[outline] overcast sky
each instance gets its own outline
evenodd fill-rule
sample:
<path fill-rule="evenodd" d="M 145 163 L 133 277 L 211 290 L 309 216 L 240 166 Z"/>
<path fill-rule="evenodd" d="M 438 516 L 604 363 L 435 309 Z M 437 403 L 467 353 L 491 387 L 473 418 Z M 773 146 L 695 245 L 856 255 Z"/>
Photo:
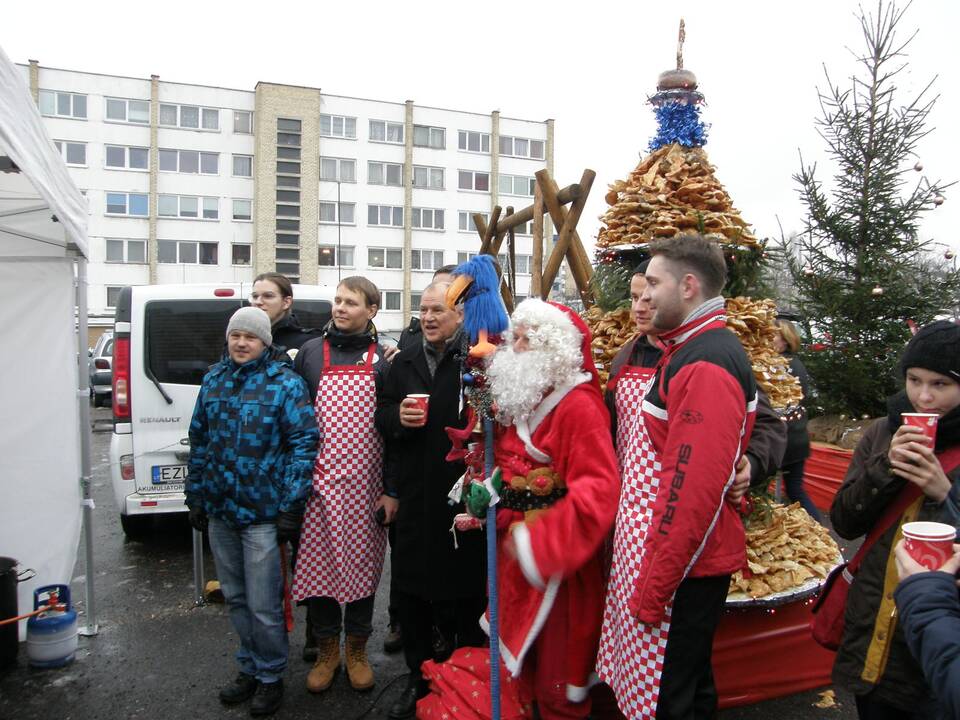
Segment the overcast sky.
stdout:
<path fill-rule="evenodd" d="M 824 64 L 837 84 L 847 85 L 857 63 L 846 48 L 863 49 L 854 0 L 760 1 L 588 2 L 398 2 L 236 3 L 168 1 L 148 6 L 114 2 L 79 3 L 57 0 L 36 5 L 28 2 L 5 3 L 0 44 L 15 63 L 37 58 L 41 65 L 104 73 L 250 89 L 260 80 L 320 87 L 324 92 L 482 112 L 499 109 L 504 116 L 556 120 L 556 179 L 561 186 L 577 181 L 585 167 L 598 172 L 590 202 L 580 223 L 581 237 L 589 243 L 596 234 L 607 184 L 626 175 L 636 164 L 656 126 L 646 98 L 653 93 L 659 72 L 674 67 L 679 17 L 686 18 L 685 66 L 695 72 L 708 102 L 703 117 L 712 126 L 706 148 L 720 180 L 758 236 L 779 236 L 778 216 L 786 233 L 802 229 L 803 212 L 792 176 L 800 168 L 799 151 L 807 161 L 819 161 L 822 179 L 833 174 L 813 122 L 819 115 L 817 88 L 825 87 Z M 900 34 L 920 30 L 909 50 L 910 69 L 900 80 L 903 101 L 939 73 L 933 90 L 941 95 L 929 123 L 936 128 L 921 148 L 920 159 L 930 179 L 960 180 L 960 144 L 955 133 L 960 113 L 960 70 L 955 32 L 960 25 L 960 4 L 954 0 L 914 0 Z M 923 236 L 960 248 L 960 185 L 922 224 Z"/>

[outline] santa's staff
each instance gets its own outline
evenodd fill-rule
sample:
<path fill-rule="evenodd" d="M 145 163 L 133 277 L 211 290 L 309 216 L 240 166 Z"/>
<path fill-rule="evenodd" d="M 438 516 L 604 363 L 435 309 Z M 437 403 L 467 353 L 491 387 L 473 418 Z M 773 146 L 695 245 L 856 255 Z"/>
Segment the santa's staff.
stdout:
<path fill-rule="evenodd" d="M 470 348 L 464 371 L 464 384 L 469 387 L 469 400 L 478 417 L 483 419 L 484 441 L 484 462 L 485 478 L 492 478 L 494 471 L 494 423 L 483 375 L 484 360 L 495 351 L 496 345 L 489 340 L 508 329 L 509 319 L 499 293 L 499 280 L 492 256 L 481 254 L 458 266 L 454 271 L 455 277 L 447 295 L 447 303 L 451 308 L 463 302 L 463 327 L 469 338 Z M 496 503 L 491 501 L 486 511 L 487 535 L 488 613 L 489 625 L 491 720 L 500 720 L 499 626 L 498 622 L 496 546 Z"/>

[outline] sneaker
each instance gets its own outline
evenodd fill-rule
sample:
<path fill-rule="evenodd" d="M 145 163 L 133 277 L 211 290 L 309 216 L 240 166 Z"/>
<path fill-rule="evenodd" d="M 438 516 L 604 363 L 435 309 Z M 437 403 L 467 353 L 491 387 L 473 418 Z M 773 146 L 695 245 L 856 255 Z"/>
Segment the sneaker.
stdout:
<path fill-rule="evenodd" d="M 222 703 L 230 705 L 244 702 L 253 696 L 257 690 L 258 682 L 255 677 L 241 672 L 236 677 L 234 681 L 219 691 L 219 698 Z"/>
<path fill-rule="evenodd" d="M 258 683 L 254 697 L 250 707 L 250 714 L 253 716 L 266 716 L 271 715 L 277 711 L 281 705 L 284 691 L 282 678 L 272 683 Z"/>
<path fill-rule="evenodd" d="M 383 644 L 383 649 L 385 653 L 391 654 L 399 652 L 403 648 L 401 630 L 398 624 L 391 624 L 385 637 Z"/>

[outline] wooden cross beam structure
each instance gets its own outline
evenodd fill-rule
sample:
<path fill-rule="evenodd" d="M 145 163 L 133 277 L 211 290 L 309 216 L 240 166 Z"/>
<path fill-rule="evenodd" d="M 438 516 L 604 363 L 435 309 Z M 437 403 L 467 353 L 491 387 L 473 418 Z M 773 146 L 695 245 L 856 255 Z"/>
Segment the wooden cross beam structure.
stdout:
<path fill-rule="evenodd" d="M 547 300 L 563 259 L 566 258 L 585 309 L 593 306 L 593 297 L 590 285 L 593 269 L 576 229 L 596 175 L 591 169 L 585 169 L 580 182 L 560 189 L 547 170 L 543 169 L 536 173 L 533 204 L 516 212 L 510 207 L 506 208 L 506 215 L 501 219 L 502 207 L 494 206 L 488 224 L 480 213 L 472 214 L 473 222 L 481 240 L 480 254 L 490 254 L 497 260 L 504 238 L 508 239 L 508 251 L 510 255 L 510 279 L 505 279 L 501 271 L 501 292 L 508 311 L 513 312 L 513 295 L 515 290 L 514 249 L 514 229 L 533 220 L 533 245 L 531 261 L 531 294 Z M 543 216 L 548 212 L 559 234 L 558 240 L 544 264 Z"/>

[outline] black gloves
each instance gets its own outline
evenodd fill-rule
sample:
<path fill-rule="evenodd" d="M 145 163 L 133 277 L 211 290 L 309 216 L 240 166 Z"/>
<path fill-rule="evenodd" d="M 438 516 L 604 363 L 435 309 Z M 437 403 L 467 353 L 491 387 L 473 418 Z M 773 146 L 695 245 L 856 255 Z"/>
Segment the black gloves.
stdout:
<path fill-rule="evenodd" d="M 190 524 L 196 531 L 205 532 L 208 527 L 208 518 L 203 508 L 201 507 L 194 507 L 189 509 L 188 518 Z"/>
<path fill-rule="evenodd" d="M 302 512 L 279 511 L 276 519 L 278 543 L 282 544 L 288 542 L 296 544 L 299 540 L 300 532 L 304 516 Z"/>

